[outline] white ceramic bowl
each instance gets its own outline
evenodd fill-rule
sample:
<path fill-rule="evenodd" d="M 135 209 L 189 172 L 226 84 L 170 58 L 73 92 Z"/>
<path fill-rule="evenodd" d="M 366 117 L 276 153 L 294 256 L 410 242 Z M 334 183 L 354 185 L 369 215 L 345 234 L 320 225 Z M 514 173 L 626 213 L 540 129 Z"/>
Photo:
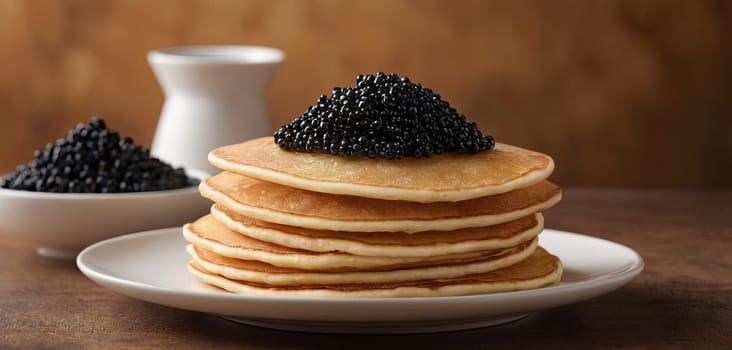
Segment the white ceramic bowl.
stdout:
<path fill-rule="evenodd" d="M 93 243 L 119 235 L 158 228 L 177 226 L 190 222 L 207 213 L 212 203 L 200 196 L 197 186 L 193 185 L 182 189 L 136 193 L 100 194 L 47 193 L 4 189 L 0 188 L 0 234 L 22 240 L 33 242 L 39 245 L 37 251 L 41 256 L 60 258 L 73 258 L 83 248 Z M 188 176 L 198 180 L 205 179 L 209 175 L 201 171 L 186 169 Z"/>

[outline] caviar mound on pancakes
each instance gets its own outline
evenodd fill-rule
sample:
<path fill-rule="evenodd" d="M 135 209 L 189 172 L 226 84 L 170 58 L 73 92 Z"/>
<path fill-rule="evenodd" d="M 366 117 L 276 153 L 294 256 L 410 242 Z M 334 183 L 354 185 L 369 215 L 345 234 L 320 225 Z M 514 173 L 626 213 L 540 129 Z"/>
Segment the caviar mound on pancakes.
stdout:
<path fill-rule="evenodd" d="M 562 262 L 537 244 L 544 222 L 542 213 L 561 200 L 561 189 L 547 179 L 555 167 L 552 158 L 544 154 L 496 142 L 433 91 L 396 74 L 358 75 L 354 87 L 334 88 L 331 96 L 321 96 L 305 113 L 267 137 L 218 148 L 209 153 L 209 162 L 223 171 L 201 182 L 199 192 L 214 202 L 210 214 L 184 227 L 183 235 L 189 243 L 189 272 L 201 281 L 234 293 L 260 296 L 358 298 L 451 296 L 504 292 L 540 288 L 558 283 L 562 273 Z"/>
<path fill-rule="evenodd" d="M 89 123 L 79 123 L 75 129 L 69 130 L 66 137 L 58 139 L 55 143 L 48 143 L 43 150 L 35 150 L 33 159 L 27 164 L 18 166 L 15 172 L 0 180 L 0 187 L 8 189 L 41 192 L 76 193 L 112 193 L 156 191 L 182 188 L 190 185 L 190 181 L 183 168 L 175 168 L 157 158 L 151 156 L 147 147 L 135 144 L 131 137 L 121 137 L 118 132 L 108 129 L 104 120 L 94 116 Z"/>
<path fill-rule="evenodd" d="M 371 158 L 377 157 L 390 159 L 406 157 L 421 158 L 444 152 L 463 152 L 474 153 L 494 148 L 495 142 L 491 136 L 483 136 L 475 123 L 467 122 L 465 117 L 458 112 L 431 90 L 410 82 L 409 78 L 380 73 L 375 75 L 358 75 L 355 87 L 334 88 L 330 98 L 323 96 L 301 116 L 281 128 L 274 134 L 275 142 L 285 149 L 308 152 L 318 150 L 324 153 L 344 155 L 365 155 Z"/>

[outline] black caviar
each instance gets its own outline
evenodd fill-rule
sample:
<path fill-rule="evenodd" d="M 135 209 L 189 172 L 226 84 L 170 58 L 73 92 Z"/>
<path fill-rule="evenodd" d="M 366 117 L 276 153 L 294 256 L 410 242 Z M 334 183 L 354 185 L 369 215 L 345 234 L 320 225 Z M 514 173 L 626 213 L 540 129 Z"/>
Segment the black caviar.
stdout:
<path fill-rule="evenodd" d="M 470 122 L 433 91 L 396 74 L 379 73 L 374 75 L 357 75 L 356 87 L 334 88 L 330 97 L 324 95 L 302 115 L 273 133 L 275 142 L 284 149 L 307 152 L 318 150 L 326 153 L 344 155 L 363 155 L 373 158 L 378 157 L 392 159 L 407 157 L 427 157 L 444 152 L 460 152 L 473 153 L 491 149 L 496 145 L 493 137 L 483 135 L 474 122 Z"/>
<path fill-rule="evenodd" d="M 94 116 L 88 124 L 80 123 L 76 128 L 69 131 L 66 138 L 59 139 L 54 143 L 48 143 L 43 150 L 35 150 L 33 159 L 30 163 L 18 166 L 16 172 L 0 180 L 0 187 L 10 189 L 43 192 L 87 193 L 110 193 L 154 191 L 181 188 L 189 185 L 189 180 L 183 168 L 175 168 L 152 156 L 147 148 L 134 144 L 133 139 L 128 137 L 122 138 L 117 132 L 107 129 L 104 120 Z"/>

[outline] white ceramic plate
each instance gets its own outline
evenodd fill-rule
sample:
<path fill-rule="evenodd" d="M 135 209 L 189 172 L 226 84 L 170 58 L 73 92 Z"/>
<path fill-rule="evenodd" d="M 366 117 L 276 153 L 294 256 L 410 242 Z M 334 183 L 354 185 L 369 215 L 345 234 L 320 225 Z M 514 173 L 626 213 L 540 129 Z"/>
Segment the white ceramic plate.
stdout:
<path fill-rule="evenodd" d="M 355 299 L 253 297 L 233 294 L 202 283 L 190 275 L 186 268 L 189 257 L 185 250 L 186 242 L 182 237 L 180 227 L 131 234 L 103 241 L 90 246 L 80 253 L 76 264 L 86 276 L 105 287 L 127 296 L 172 307 L 221 315 L 242 323 L 278 329 L 336 333 L 413 333 L 446 331 L 476 328 L 504 323 L 524 317 L 528 313 L 581 301 L 610 292 L 629 282 L 640 273 L 644 265 L 642 258 L 632 249 L 613 242 L 583 235 L 547 229 L 540 236 L 540 244 L 550 252 L 560 257 L 564 265 L 564 272 L 561 283 L 552 287 L 535 290 L 460 297 Z"/>

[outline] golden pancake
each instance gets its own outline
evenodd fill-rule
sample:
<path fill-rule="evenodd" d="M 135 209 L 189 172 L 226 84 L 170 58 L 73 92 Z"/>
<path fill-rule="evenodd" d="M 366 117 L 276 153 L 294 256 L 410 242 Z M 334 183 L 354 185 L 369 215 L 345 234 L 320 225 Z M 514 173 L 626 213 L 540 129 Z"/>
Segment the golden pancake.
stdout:
<path fill-rule="evenodd" d="M 531 186 L 498 195 L 457 202 L 418 203 L 414 202 L 374 199 L 312 192 L 261 181 L 229 172 L 223 172 L 201 182 L 199 189 L 203 196 L 232 211 L 255 219 L 279 224 L 312 229 L 357 232 L 399 232 L 448 231 L 471 227 L 489 226 L 512 221 L 549 208 L 561 199 L 561 189 L 551 182 L 543 181 Z"/>
<path fill-rule="evenodd" d="M 456 261 L 435 266 L 419 267 L 382 271 L 326 272 L 315 272 L 298 269 L 277 267 L 261 262 L 236 259 L 225 257 L 199 247 L 189 246 L 188 250 L 196 264 L 208 271 L 230 279 L 280 286 L 315 285 L 374 283 L 395 283 L 446 279 L 489 272 L 515 264 L 525 259 L 533 253 L 537 245 L 537 239 L 533 239 L 514 248 L 505 250 L 498 254 L 476 260 L 466 261 Z"/>
<path fill-rule="evenodd" d="M 554 161 L 547 155 L 513 146 L 497 143 L 494 149 L 474 154 L 454 153 L 445 153 L 428 158 L 406 158 L 395 160 L 340 156 L 318 152 L 308 153 L 285 151 L 275 144 L 272 137 L 264 137 L 243 143 L 221 147 L 210 152 L 208 156 L 209 162 L 216 167 L 258 179 L 291 187 L 326 193 L 381 199 L 423 202 L 459 201 L 504 193 L 539 183 L 553 173 Z"/>
<path fill-rule="evenodd" d="M 270 242 L 278 245 L 318 252 L 338 251 L 362 256 L 405 257 L 421 257 L 438 256 L 507 248 L 513 247 L 534 237 L 543 229 L 543 216 L 539 213 L 534 214 L 509 222 L 492 226 L 462 229 L 448 232 L 442 231 L 428 231 L 411 234 L 388 232 L 353 232 L 318 230 L 275 224 L 253 219 L 236 213 L 217 204 L 211 208 L 211 214 L 221 223 L 230 229 L 255 239 Z"/>
<path fill-rule="evenodd" d="M 189 263 L 189 271 L 204 282 L 235 293 L 252 296 L 285 297 L 365 298 L 374 297 L 430 297 L 496 293 L 540 288 L 558 283 L 562 273 L 562 264 L 557 258 L 538 246 L 532 255 L 520 262 L 505 268 L 486 273 L 455 278 L 413 282 L 391 283 L 363 283 L 332 285 L 312 285 L 280 286 L 229 279 L 206 270 L 194 261 Z"/>
<path fill-rule="evenodd" d="M 304 270 L 331 271 L 382 270 L 434 265 L 459 261 L 465 262 L 497 254 L 501 254 L 503 250 L 492 250 L 439 256 L 421 257 L 374 257 L 353 255 L 341 252 L 314 252 L 301 249 L 290 248 L 251 238 L 229 229 L 209 215 L 183 227 L 183 234 L 186 240 L 198 247 L 210 250 L 220 255 L 236 259 L 260 261 L 279 267 L 296 268 Z"/>

